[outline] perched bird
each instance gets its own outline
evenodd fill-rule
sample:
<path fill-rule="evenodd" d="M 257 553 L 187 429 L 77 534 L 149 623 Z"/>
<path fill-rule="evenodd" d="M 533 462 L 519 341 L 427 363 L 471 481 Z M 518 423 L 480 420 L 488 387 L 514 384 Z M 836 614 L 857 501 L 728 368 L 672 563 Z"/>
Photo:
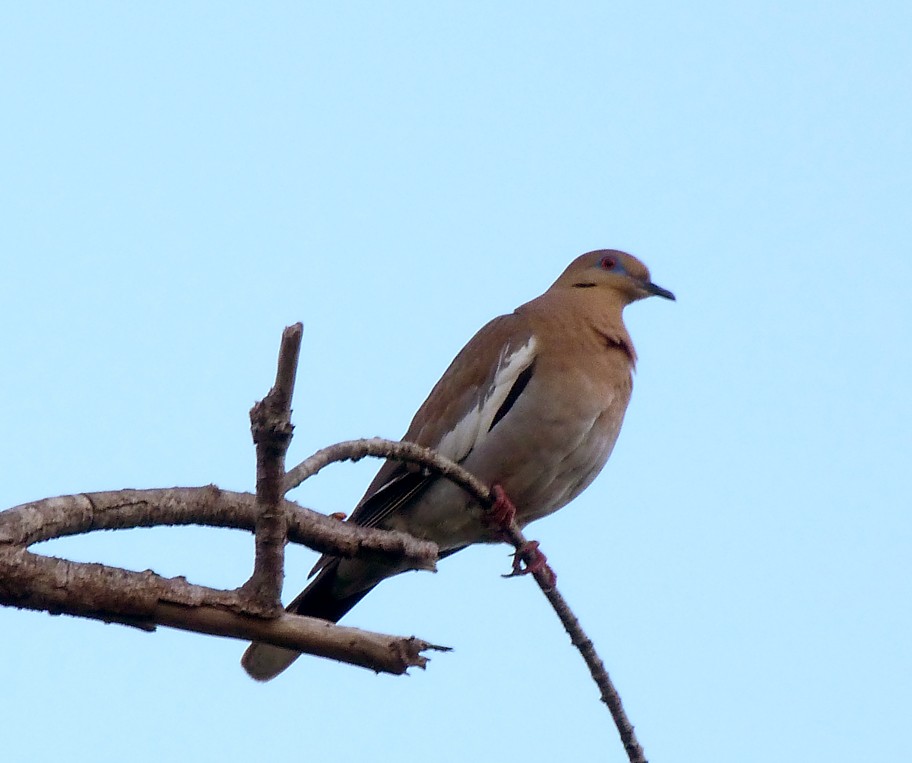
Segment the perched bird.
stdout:
<path fill-rule="evenodd" d="M 647 268 L 633 256 L 617 250 L 597 250 L 576 258 L 544 294 L 485 325 L 455 358 L 415 416 L 403 439 L 429 447 L 457 462 L 511 499 L 519 527 L 561 508 L 583 491 L 603 468 L 616 442 L 631 394 L 636 353 L 621 316 L 625 305 L 653 295 L 675 300 L 673 293 L 652 283 Z M 501 536 L 466 493 L 449 481 L 400 462 L 385 461 L 348 521 L 364 526 L 403 531 L 438 544 L 443 557 L 474 543 L 499 541 Z M 287 607 L 289 612 L 337 621 L 382 580 L 404 570 L 376 560 L 324 557 L 311 584 Z M 290 650 L 254 643 L 247 650 L 241 662 L 252 678 L 266 681 L 283 671 L 299 654 Z"/>

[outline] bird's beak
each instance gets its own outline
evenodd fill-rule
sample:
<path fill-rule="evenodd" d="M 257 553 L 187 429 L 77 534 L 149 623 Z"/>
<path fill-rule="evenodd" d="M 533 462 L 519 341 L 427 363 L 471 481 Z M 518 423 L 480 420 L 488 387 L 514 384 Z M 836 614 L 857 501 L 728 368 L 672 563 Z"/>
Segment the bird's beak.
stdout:
<path fill-rule="evenodd" d="M 644 288 L 649 295 L 659 296 L 674 301 L 676 300 L 675 295 L 670 291 L 651 282 L 644 282 Z"/>

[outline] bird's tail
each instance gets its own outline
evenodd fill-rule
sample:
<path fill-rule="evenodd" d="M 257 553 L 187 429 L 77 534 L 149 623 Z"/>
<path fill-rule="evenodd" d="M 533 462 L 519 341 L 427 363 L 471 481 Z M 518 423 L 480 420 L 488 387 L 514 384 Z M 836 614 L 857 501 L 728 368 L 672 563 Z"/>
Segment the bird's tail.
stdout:
<path fill-rule="evenodd" d="M 336 622 L 360 601 L 374 586 L 345 597 L 334 595 L 333 590 L 336 579 L 338 560 L 332 560 L 316 577 L 286 608 L 287 612 Z M 253 679 L 260 681 L 267 681 L 275 677 L 287 668 L 300 656 L 299 652 L 254 641 L 246 650 L 241 661 L 242 666 Z"/>

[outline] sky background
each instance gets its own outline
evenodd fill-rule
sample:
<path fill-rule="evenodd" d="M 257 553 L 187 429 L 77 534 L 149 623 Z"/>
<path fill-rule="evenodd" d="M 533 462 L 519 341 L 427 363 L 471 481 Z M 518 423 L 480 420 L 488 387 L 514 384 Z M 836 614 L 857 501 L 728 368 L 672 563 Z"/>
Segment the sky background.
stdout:
<path fill-rule="evenodd" d="M 544 291 L 574 256 L 593 248 L 622 247 L 638 255 L 679 302 L 638 302 L 625 315 L 640 356 L 632 404 L 613 458 L 597 482 L 567 509 L 530 527 L 610 670 L 650 761 L 846 761 L 912 758 L 912 526 L 909 475 L 912 446 L 912 267 L 910 263 L 912 6 L 899 2 L 799 2 L 356 3 L 4 3 L 0 21 L 0 327 L 5 365 L 0 380 L 0 507 L 82 491 L 205 484 L 250 491 L 255 476 L 247 410 L 270 386 L 282 327 L 300 319 L 304 328 L 290 464 L 331 442 L 362 436 L 398 437 L 451 358 L 483 323 Z M 156 634 L 44 614 L 0 609 L 3 758 L 28 761 L 301 760 L 441 761 L 627 759 L 584 665 L 531 580 L 501 580 L 509 564 L 506 547 L 484 547 L 447 559 L 436 574 L 408 574 L 383 584 L 344 622 L 453 646 L 411 677 L 391 677 L 308 657 L 272 684 L 254 684 L 237 665 L 244 644 L 163 629 Z M 242 532 L 183 528 L 99 534 L 40 547 L 50 552 L 232 588 L 252 569 L 252 537 Z M 291 496 L 321 512 L 350 511 L 379 464 L 364 462 L 330 468 Z M 286 599 L 298 592 L 315 557 L 311 551 L 290 551 Z"/>

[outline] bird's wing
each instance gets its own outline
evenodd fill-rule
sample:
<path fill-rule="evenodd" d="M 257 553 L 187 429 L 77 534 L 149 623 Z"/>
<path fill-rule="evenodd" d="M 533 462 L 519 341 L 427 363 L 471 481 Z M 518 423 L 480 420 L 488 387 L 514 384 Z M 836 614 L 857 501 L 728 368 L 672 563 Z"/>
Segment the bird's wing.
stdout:
<path fill-rule="evenodd" d="M 496 318 L 483 327 L 458 354 L 418 411 L 403 439 L 428 447 L 457 462 L 463 461 L 514 404 L 530 379 L 534 368 L 537 341 L 526 320 L 514 313 Z M 348 521 L 367 526 L 377 526 L 386 517 L 421 494 L 437 478 L 418 467 L 395 461 L 387 461 L 381 468 Z"/>

